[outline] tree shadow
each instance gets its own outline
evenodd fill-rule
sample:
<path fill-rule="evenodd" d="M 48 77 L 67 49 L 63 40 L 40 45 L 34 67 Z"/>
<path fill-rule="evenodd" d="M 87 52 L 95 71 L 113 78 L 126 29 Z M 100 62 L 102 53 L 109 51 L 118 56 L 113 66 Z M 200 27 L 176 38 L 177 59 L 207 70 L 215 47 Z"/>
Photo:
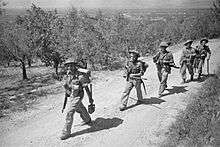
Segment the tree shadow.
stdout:
<path fill-rule="evenodd" d="M 131 105 L 125 108 L 127 109 L 124 110 L 127 110 L 135 107 L 139 105 L 144 105 L 142 104 L 146 105 L 159 104 L 160 104 L 167 101 L 165 101 L 165 100 L 154 97 L 150 97 L 152 98 L 147 98 L 142 100 L 135 104 Z M 138 100 L 131 97 L 128 97 L 130 98 L 137 101 Z M 155 107 L 160 109 L 160 108 L 155 106 Z"/>
<path fill-rule="evenodd" d="M 184 89 L 188 86 L 172 86 L 172 89 L 165 89 L 169 91 L 169 93 L 165 94 L 161 95 L 163 96 L 166 96 L 174 94 L 178 94 L 187 92 L 189 90 Z"/>
<path fill-rule="evenodd" d="M 108 129 L 112 128 L 117 127 L 124 122 L 123 121 L 123 120 L 119 118 L 115 117 L 113 118 L 96 118 L 93 122 L 92 126 L 89 128 L 76 132 L 71 134 L 70 137 L 74 137 L 88 133 L 96 132 L 99 131 Z"/>

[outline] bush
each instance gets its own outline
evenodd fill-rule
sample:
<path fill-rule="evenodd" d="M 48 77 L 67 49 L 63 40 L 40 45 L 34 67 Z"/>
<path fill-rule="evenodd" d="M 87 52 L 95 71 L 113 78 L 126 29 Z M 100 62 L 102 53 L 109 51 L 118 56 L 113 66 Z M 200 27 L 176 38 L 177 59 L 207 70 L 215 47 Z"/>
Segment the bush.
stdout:
<path fill-rule="evenodd" d="M 186 110 L 185 110 L 179 114 L 176 121 L 170 128 L 168 137 L 169 139 L 169 143 L 167 143 L 171 146 L 176 146 L 181 144 L 188 145 L 198 145 L 211 144 L 215 144 L 215 139 L 217 139 L 214 132 L 217 122 L 220 121 L 219 112 L 220 114 L 220 101 L 219 97 L 220 93 L 220 79 L 216 76 L 209 78 L 204 84 L 202 88 L 198 93 L 198 94 L 193 96 L 192 99 L 193 99 L 191 103 L 187 105 Z M 218 73 L 218 76 L 220 76 L 220 73 Z"/>

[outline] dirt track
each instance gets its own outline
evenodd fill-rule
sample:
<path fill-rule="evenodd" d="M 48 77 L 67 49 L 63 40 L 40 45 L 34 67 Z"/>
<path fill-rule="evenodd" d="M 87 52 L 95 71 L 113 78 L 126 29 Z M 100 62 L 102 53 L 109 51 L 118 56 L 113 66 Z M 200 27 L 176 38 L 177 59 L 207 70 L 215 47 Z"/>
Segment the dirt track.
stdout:
<path fill-rule="evenodd" d="M 99 78 L 94 81 L 94 96 L 96 107 L 96 112 L 92 116 L 95 123 L 92 127 L 80 125 L 81 119 L 77 113 L 74 120 L 74 126 L 72 130 L 72 137 L 64 141 L 58 140 L 64 123 L 65 116 L 61 112 L 63 100 L 63 93 L 56 95 L 49 95 L 46 99 L 35 105 L 33 109 L 27 112 L 17 113 L 11 116 L 10 119 L 6 118 L 0 120 L 0 146 L 4 147 L 13 146 L 87 146 L 102 147 L 119 146 L 121 147 L 128 146 L 132 147 L 137 146 L 159 146 L 166 138 L 165 136 L 171 123 L 175 121 L 175 117 L 179 111 L 185 108 L 191 94 L 196 93 L 202 84 L 202 82 L 190 82 L 180 86 L 180 81 L 179 70 L 173 69 L 168 81 L 168 90 L 165 91 L 165 96 L 160 99 L 156 98 L 159 84 L 156 74 L 156 69 L 150 58 L 146 60 L 150 65 L 145 75 L 148 80 L 145 82 L 148 94 L 144 96 L 146 103 L 139 105 L 134 105 L 136 96 L 134 89 L 130 96 L 133 98 L 129 100 L 130 109 L 129 109 L 121 113 L 118 109 L 121 94 L 124 88 L 125 81 L 121 76 L 121 71 L 107 72 L 103 72 L 95 75 Z M 211 69 L 210 69 L 213 74 L 220 62 L 219 56 L 220 58 L 220 39 L 216 40 L 212 40 L 209 44 L 213 52 L 213 55 L 210 62 Z M 175 55 L 176 64 L 178 64 L 179 56 L 179 51 Z M 83 101 L 86 106 L 88 105 L 88 100 L 86 96 Z"/>

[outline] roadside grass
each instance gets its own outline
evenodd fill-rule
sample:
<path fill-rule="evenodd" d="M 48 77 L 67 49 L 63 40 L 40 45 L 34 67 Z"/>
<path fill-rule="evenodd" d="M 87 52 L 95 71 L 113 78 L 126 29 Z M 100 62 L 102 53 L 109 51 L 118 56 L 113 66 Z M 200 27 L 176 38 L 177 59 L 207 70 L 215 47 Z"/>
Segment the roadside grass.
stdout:
<path fill-rule="evenodd" d="M 22 75 L 20 67 L 1 68 L 0 81 L 0 118 L 4 116 L 7 116 L 10 112 L 19 111 L 27 111 L 27 109 L 32 107 L 37 102 L 39 98 L 45 96 L 49 94 L 54 94 L 58 93 L 62 91 L 62 86 L 61 86 L 59 81 L 57 81 L 55 76 L 54 75 L 54 70 L 51 68 L 43 66 L 34 66 L 36 67 L 27 68 L 27 72 L 29 79 L 27 80 L 20 80 L 22 79 Z"/>
<path fill-rule="evenodd" d="M 162 146 L 198 146 L 211 145 L 216 146 L 220 145 L 220 78 L 219 80 L 220 74 L 220 66 L 217 73 L 213 76 L 208 78 L 202 86 L 201 90 L 197 94 L 192 96 L 191 100 L 184 111 L 180 112 L 175 123 L 172 124 L 167 135 L 168 139 L 166 143 Z"/>

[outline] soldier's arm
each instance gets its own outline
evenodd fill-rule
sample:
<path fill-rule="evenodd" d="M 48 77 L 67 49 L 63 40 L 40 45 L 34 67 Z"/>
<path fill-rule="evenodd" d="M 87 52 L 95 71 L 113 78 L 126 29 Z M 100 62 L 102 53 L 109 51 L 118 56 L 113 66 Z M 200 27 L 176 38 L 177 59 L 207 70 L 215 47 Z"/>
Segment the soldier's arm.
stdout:
<path fill-rule="evenodd" d="M 65 90 L 65 94 L 68 98 L 71 94 L 71 87 L 69 85 L 70 77 L 71 76 L 67 75 L 66 76 L 64 79 L 64 85 L 63 85 Z"/>
<path fill-rule="evenodd" d="M 156 63 L 157 63 L 158 59 L 160 55 L 160 52 L 157 53 L 157 54 L 153 56 L 153 62 Z"/>
<path fill-rule="evenodd" d="M 179 63 L 181 66 L 184 61 L 185 59 L 185 54 L 184 49 L 181 54 Z"/>

